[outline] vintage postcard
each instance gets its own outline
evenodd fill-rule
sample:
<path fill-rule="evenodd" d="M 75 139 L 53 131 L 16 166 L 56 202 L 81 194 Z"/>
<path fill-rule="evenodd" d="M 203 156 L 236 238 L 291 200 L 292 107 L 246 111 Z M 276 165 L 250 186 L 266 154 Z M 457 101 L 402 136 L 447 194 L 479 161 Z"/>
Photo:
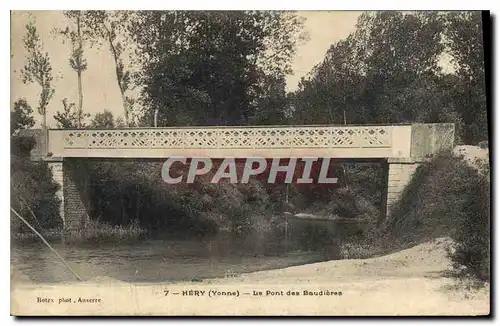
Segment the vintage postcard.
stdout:
<path fill-rule="evenodd" d="M 490 314 L 490 175 L 488 113 L 488 81 L 491 22 L 489 12 L 369 11 L 11 11 L 11 183 L 10 218 L 11 314 L 15 316 L 430 316 L 485 316 Z"/>

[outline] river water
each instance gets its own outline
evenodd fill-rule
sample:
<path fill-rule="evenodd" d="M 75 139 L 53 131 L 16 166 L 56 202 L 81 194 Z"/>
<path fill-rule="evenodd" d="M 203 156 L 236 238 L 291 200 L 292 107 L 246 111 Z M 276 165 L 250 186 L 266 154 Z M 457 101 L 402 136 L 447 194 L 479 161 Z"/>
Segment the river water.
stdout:
<path fill-rule="evenodd" d="M 208 278 L 231 277 L 242 273 L 281 268 L 326 260 L 334 258 L 319 250 L 305 250 L 282 239 L 270 241 L 256 241 L 255 238 L 243 239 L 232 236 L 219 236 L 207 239 L 200 238 L 179 240 L 150 239 L 132 243 L 100 243 L 73 245 L 58 243 L 51 244 L 66 261 L 70 267 L 85 280 L 107 277 L 126 282 L 170 282 L 197 281 Z M 28 276 L 33 283 L 73 282 L 75 278 L 56 255 L 41 242 L 37 242 L 13 244 L 11 250 L 11 264 L 17 270 Z"/>

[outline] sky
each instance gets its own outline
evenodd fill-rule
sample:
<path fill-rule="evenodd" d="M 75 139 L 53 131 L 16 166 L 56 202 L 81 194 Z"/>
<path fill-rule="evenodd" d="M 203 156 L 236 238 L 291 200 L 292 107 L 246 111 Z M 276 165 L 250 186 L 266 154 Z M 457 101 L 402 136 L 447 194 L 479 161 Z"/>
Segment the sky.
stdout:
<path fill-rule="evenodd" d="M 34 21 L 43 43 L 43 47 L 50 55 L 53 70 L 55 94 L 50 103 L 47 112 L 47 124 L 55 129 L 56 125 L 53 115 L 58 111 L 62 111 L 62 100 L 67 97 L 70 102 L 77 102 L 77 79 L 76 74 L 69 65 L 68 60 L 71 45 L 62 43 L 60 38 L 55 38 L 51 32 L 55 28 L 63 28 L 67 23 L 61 11 L 39 11 L 35 12 L 19 11 L 13 11 L 11 15 L 11 104 L 23 96 L 34 109 L 37 105 L 40 88 L 37 84 L 24 85 L 21 80 L 20 71 L 25 63 L 25 52 L 22 39 L 25 33 L 25 26 L 31 17 Z M 294 73 L 287 77 L 287 90 L 291 91 L 295 90 L 300 79 L 304 76 L 317 64 L 322 61 L 330 45 L 342 40 L 355 30 L 355 25 L 361 12 L 323 11 L 305 11 L 297 13 L 306 19 L 304 28 L 309 37 L 308 41 L 299 45 L 292 66 Z M 106 109 L 112 112 L 115 117 L 123 116 L 123 109 L 120 95 L 116 80 L 113 60 L 107 48 L 103 47 L 102 50 L 94 49 L 84 49 L 88 64 L 88 69 L 82 74 L 83 102 L 84 112 L 94 114 Z M 34 114 L 38 127 L 41 120 L 40 115 Z"/>

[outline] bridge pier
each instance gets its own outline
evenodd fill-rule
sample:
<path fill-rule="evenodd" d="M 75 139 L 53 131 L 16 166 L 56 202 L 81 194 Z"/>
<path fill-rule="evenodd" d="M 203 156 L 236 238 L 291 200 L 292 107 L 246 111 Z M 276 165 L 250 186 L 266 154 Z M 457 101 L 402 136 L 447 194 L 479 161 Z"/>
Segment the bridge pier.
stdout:
<path fill-rule="evenodd" d="M 414 173 L 423 160 L 417 160 L 413 158 L 389 158 L 385 167 L 385 172 L 386 182 L 385 193 L 382 204 L 382 210 L 381 219 L 387 219 L 390 215 L 392 206 L 401 196 L 403 191 L 410 181 Z"/>
<path fill-rule="evenodd" d="M 64 158 L 52 158 L 47 159 L 49 167 L 52 171 L 54 180 L 60 185 L 60 189 L 56 194 L 61 201 L 60 211 L 60 215 L 63 221 L 63 226 L 65 230 L 74 231 L 80 229 L 85 226 L 88 221 L 88 217 L 89 199 L 88 195 L 89 187 L 88 161 L 86 159 Z"/>

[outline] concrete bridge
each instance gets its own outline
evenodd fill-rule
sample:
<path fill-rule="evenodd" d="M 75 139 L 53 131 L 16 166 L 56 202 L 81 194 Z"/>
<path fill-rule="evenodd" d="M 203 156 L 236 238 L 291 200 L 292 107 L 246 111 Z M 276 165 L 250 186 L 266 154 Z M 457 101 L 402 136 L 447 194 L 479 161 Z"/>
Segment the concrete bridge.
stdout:
<path fill-rule="evenodd" d="M 407 124 L 405 125 L 341 126 L 259 126 L 231 127 L 143 128 L 109 129 L 50 129 L 46 130 L 45 157 L 53 171 L 54 179 L 62 186 L 59 195 L 62 201 L 61 214 L 66 228 L 77 228 L 86 217 L 85 190 L 88 186 L 88 177 L 85 168 L 89 158 L 102 159 L 165 159 L 173 156 L 223 158 L 231 157 L 236 158 L 254 157 L 275 158 L 305 157 L 334 158 L 349 160 L 368 160 L 382 162 L 386 176 L 387 188 L 383 199 L 386 203 L 382 209 L 382 215 L 386 215 L 387 208 L 397 199 L 419 164 L 439 151 L 452 148 L 454 141 L 454 124 Z"/>

